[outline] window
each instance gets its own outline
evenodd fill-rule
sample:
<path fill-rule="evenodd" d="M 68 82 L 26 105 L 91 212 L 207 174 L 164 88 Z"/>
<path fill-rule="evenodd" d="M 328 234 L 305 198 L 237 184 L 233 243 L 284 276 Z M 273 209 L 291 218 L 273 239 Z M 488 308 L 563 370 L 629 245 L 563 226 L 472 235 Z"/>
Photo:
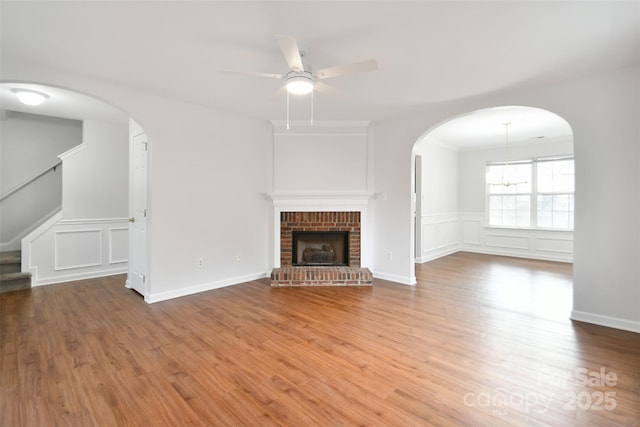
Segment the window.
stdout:
<path fill-rule="evenodd" d="M 490 226 L 494 226 L 563 229 L 573 229 L 574 205 L 574 162 L 572 157 L 557 157 L 555 158 L 536 159 L 507 163 L 488 163 L 486 171 L 486 176 L 488 200 L 488 218 Z"/>

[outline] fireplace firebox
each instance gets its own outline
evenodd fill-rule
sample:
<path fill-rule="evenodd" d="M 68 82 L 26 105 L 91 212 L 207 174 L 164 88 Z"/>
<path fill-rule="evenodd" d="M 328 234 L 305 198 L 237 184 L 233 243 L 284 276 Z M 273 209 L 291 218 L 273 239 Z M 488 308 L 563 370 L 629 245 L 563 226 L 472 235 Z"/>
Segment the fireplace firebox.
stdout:
<path fill-rule="evenodd" d="M 349 232 L 345 231 L 293 231 L 292 236 L 293 240 L 292 245 L 292 265 L 297 266 L 349 266 Z"/>

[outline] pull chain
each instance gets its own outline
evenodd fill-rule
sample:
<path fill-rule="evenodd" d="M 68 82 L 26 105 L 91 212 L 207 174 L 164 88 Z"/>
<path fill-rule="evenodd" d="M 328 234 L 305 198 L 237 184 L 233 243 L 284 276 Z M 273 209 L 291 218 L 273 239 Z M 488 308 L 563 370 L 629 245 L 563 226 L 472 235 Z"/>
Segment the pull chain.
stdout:
<path fill-rule="evenodd" d="M 287 90 L 286 99 L 286 129 L 288 130 L 290 129 L 289 116 L 290 105 L 289 104 L 289 93 Z"/>

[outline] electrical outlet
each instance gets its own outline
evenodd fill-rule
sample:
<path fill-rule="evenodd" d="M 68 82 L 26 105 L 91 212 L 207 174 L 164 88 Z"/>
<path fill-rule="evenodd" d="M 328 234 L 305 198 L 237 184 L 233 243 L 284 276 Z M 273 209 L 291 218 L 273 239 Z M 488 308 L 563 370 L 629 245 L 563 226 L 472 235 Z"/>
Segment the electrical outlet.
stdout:
<path fill-rule="evenodd" d="M 203 268 L 204 263 L 203 258 L 198 258 L 196 264 L 198 269 L 199 268 Z"/>
<path fill-rule="evenodd" d="M 387 258 L 388 260 L 392 260 L 393 259 L 393 255 L 391 251 L 388 251 L 387 254 Z"/>
<path fill-rule="evenodd" d="M 240 262 L 241 260 L 241 253 L 237 253 L 236 256 L 236 262 Z"/>

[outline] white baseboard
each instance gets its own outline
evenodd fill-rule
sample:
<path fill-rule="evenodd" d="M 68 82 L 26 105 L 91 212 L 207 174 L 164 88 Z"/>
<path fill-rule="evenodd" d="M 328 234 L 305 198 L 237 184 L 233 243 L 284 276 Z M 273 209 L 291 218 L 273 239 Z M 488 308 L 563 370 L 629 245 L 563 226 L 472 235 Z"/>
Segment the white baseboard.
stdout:
<path fill-rule="evenodd" d="M 427 262 L 446 256 L 453 254 L 460 251 L 458 248 L 452 248 L 454 249 L 449 249 L 445 251 L 437 252 L 426 255 L 415 259 L 415 263 L 417 263 L 421 264 Z"/>
<path fill-rule="evenodd" d="M 145 301 L 148 303 L 154 303 L 207 291 L 216 289 L 228 286 L 240 284 L 270 276 L 270 272 L 259 272 L 255 273 L 234 277 L 217 281 L 204 283 L 174 290 L 150 294 L 145 297 Z"/>
<path fill-rule="evenodd" d="M 32 277 L 32 287 L 42 286 L 67 282 L 97 278 L 121 274 L 125 274 L 129 271 L 127 267 L 121 268 L 93 271 L 82 273 L 78 273 L 52 277 L 47 277 L 41 278 L 37 276 L 37 271 Z"/>
<path fill-rule="evenodd" d="M 400 284 L 413 286 L 417 284 L 417 280 L 416 280 L 415 276 L 410 277 L 406 276 L 401 276 L 397 275 L 378 272 L 372 272 L 374 278 L 376 278 L 388 281 L 395 282 Z"/>
<path fill-rule="evenodd" d="M 450 253 L 461 252 L 467 252 L 492 255 L 521 258 L 545 261 L 549 261 L 569 263 L 573 263 L 573 255 L 560 257 L 561 256 L 553 255 L 548 256 L 540 253 L 534 254 L 522 253 L 514 251 L 504 250 L 488 249 L 485 247 L 479 248 L 466 246 L 462 246 L 455 251 Z"/>
<path fill-rule="evenodd" d="M 570 318 L 573 320 L 585 322 L 589 323 L 633 332 L 640 333 L 640 321 L 630 320 L 581 311 L 577 310 L 572 310 Z"/>

